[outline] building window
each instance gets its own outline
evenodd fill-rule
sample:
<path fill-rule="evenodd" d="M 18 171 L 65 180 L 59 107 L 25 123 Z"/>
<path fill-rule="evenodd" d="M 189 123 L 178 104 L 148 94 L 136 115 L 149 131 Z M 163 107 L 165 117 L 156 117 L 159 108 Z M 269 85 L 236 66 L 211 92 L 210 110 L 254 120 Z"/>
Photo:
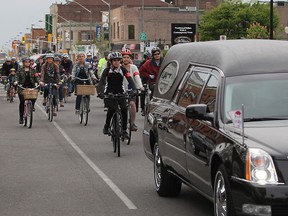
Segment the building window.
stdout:
<path fill-rule="evenodd" d="M 115 23 L 113 23 L 113 36 L 114 40 L 116 36 L 116 32 Z"/>
<path fill-rule="evenodd" d="M 128 38 L 129 40 L 134 39 L 135 39 L 135 26 L 133 25 L 128 25 Z"/>
<path fill-rule="evenodd" d="M 120 36 L 120 25 L 118 21 L 117 23 L 117 37 L 119 40 Z"/>
<path fill-rule="evenodd" d="M 81 41 L 87 41 L 88 39 L 88 37 L 87 32 L 81 32 Z"/>

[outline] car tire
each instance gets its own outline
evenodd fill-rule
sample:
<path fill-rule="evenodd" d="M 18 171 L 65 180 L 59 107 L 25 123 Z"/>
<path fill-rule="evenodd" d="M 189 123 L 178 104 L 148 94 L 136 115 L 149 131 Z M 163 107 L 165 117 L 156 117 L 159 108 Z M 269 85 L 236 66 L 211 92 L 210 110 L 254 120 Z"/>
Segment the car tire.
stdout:
<path fill-rule="evenodd" d="M 182 183 L 180 179 L 168 172 L 164 164 L 163 164 L 158 144 L 155 144 L 154 151 L 154 180 L 156 189 L 159 196 L 164 196 L 162 197 L 171 196 L 177 196 L 180 192 Z"/>
<path fill-rule="evenodd" d="M 234 211 L 234 207 L 232 199 L 230 185 L 228 180 L 228 176 L 225 169 L 223 165 L 220 165 L 216 173 L 215 179 L 214 182 L 214 215 L 217 216 L 233 216 L 235 215 Z"/>

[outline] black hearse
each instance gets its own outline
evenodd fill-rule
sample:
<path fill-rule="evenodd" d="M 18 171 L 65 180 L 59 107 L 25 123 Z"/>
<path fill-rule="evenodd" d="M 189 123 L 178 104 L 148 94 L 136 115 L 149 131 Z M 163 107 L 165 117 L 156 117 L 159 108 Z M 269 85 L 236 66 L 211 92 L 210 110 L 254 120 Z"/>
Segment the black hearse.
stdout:
<path fill-rule="evenodd" d="M 145 154 L 154 162 L 154 179 L 157 191 L 160 196 L 174 196 L 179 194 L 183 182 L 214 202 L 215 215 L 227 216 L 240 215 L 288 215 L 288 56 L 288 42 L 284 41 L 264 40 L 228 40 L 222 41 L 201 42 L 181 44 L 173 46 L 166 55 L 159 73 L 152 100 L 147 108 L 143 133 L 143 143 Z"/>

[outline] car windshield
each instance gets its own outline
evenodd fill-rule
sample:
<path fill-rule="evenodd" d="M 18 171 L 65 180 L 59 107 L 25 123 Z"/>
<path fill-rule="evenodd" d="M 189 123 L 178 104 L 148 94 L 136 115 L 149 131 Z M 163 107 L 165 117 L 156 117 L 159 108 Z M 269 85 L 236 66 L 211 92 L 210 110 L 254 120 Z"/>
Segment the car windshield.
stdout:
<path fill-rule="evenodd" d="M 227 78 L 226 81 L 224 96 L 224 123 L 231 123 L 231 118 L 228 113 L 231 111 L 240 110 L 243 104 L 244 108 L 244 122 L 251 121 L 260 121 L 275 120 L 288 119 L 288 73 L 277 73 L 272 74 L 267 74 L 247 75 L 243 76 L 231 77 Z"/>

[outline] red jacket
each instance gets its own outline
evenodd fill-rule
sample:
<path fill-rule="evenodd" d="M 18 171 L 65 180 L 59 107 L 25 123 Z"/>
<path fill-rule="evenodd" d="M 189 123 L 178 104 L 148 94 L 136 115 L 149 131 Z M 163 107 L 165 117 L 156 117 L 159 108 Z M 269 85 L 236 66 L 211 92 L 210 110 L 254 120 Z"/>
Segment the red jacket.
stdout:
<path fill-rule="evenodd" d="M 155 83 L 158 76 L 159 70 L 161 66 L 161 64 L 163 60 L 163 59 L 161 56 L 159 65 L 158 67 L 153 58 L 149 60 L 148 60 L 141 66 L 139 70 L 141 78 L 147 79 L 148 81 L 148 83 Z M 154 78 L 152 79 L 148 76 L 150 75 L 154 75 Z"/>

